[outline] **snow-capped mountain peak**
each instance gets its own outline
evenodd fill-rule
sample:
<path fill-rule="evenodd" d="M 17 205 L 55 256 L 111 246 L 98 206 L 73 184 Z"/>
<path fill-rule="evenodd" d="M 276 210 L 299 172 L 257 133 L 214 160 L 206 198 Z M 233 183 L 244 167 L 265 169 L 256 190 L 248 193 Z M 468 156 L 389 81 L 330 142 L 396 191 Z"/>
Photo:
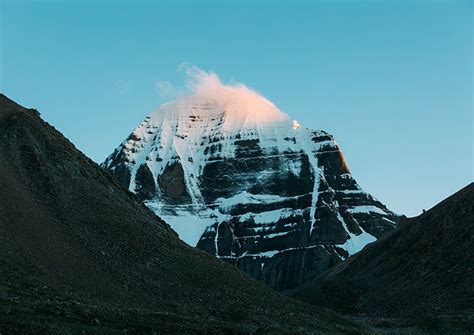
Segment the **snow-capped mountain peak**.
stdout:
<path fill-rule="evenodd" d="M 124 186 L 141 197 L 146 205 L 171 225 L 183 240 L 233 264 L 272 287 L 282 290 L 294 288 L 314 277 L 338 262 L 361 250 L 364 246 L 395 227 L 398 217 L 376 199 L 362 189 L 351 175 L 338 145 L 330 134 L 302 127 L 270 102 L 244 86 L 224 86 L 211 75 L 203 77 L 194 94 L 165 104 L 149 115 L 117 149 L 104 161 L 103 166 L 114 174 Z"/>

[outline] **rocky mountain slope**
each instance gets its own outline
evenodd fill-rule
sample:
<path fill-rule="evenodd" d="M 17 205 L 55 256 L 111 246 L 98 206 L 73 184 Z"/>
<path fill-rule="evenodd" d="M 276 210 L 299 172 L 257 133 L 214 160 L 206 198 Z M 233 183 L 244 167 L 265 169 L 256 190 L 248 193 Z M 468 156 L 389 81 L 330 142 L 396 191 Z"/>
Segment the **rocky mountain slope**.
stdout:
<path fill-rule="evenodd" d="M 277 290 L 293 289 L 358 251 L 395 227 L 398 217 L 372 196 L 361 189 L 352 176 L 333 137 L 324 131 L 315 131 L 304 128 L 281 112 L 270 102 L 261 97 L 244 95 L 231 89 L 222 89 L 218 97 L 189 96 L 164 105 L 148 116 L 116 150 L 101 165 L 116 176 L 122 185 L 138 195 L 149 207 L 162 218 L 189 244 L 227 261 Z"/>
<path fill-rule="evenodd" d="M 296 291 L 293 296 L 310 303 L 333 308 L 341 312 L 356 314 L 362 313 L 371 317 L 400 318 L 408 325 L 419 324 L 430 332 L 442 334 L 473 334 L 474 328 L 474 182 L 418 217 L 402 221 L 396 230 L 365 248 L 362 252 L 333 268 Z"/>
<path fill-rule="evenodd" d="M 177 238 L 176 234 L 133 195 L 118 184 L 113 177 L 83 155 L 57 131 L 43 121 L 35 110 L 25 109 L 0 94 L 0 334 L 25 333 L 148 333 L 157 332 L 161 334 L 216 333 L 248 334 L 297 332 L 304 333 L 359 333 L 362 329 L 327 310 L 311 307 L 280 295 L 224 262 L 188 246 Z"/>

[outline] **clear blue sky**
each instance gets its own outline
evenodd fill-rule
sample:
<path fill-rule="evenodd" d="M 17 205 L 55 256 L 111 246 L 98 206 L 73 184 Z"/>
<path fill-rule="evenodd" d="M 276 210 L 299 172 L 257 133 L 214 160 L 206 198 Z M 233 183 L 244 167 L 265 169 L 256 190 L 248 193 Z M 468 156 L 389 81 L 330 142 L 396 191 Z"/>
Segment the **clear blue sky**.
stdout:
<path fill-rule="evenodd" d="M 39 109 L 45 119 L 59 129 L 93 160 L 100 162 L 163 100 L 154 88 L 157 81 L 168 80 L 179 87 L 185 78 L 176 70 L 182 62 L 188 62 L 203 69 L 216 71 L 224 82 L 235 80 L 244 83 L 260 92 L 304 126 L 328 131 L 334 134 L 344 153 L 350 169 L 360 185 L 394 210 L 412 216 L 430 207 L 473 180 L 473 1 L 316 1 L 300 2 L 240 1 L 207 2 L 201 1 L 153 4 L 149 2 L 77 1 L 34 2 L 0 0 L 0 90 L 23 105 Z"/>

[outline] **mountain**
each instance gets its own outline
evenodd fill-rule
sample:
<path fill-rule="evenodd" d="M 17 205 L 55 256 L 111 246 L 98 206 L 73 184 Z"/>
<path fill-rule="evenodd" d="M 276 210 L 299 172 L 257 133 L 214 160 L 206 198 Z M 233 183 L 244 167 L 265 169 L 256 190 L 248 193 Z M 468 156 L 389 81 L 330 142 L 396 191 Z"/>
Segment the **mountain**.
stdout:
<path fill-rule="evenodd" d="M 264 286 L 228 264 L 183 243 L 167 225 L 142 204 L 140 200 L 117 183 L 112 176 L 82 154 L 56 130 L 41 119 L 37 111 L 24 108 L 0 94 L 0 333 L 70 334 L 95 333 L 105 334 L 132 333 L 188 334 L 193 333 L 265 334 L 296 333 L 361 333 L 364 329 L 327 310 L 306 305 L 283 296 Z"/>
<path fill-rule="evenodd" d="M 363 248 L 367 244 L 395 228 L 398 217 L 372 196 L 361 189 L 350 173 L 339 147 L 332 136 L 323 131 L 314 131 L 302 127 L 264 98 L 230 89 L 223 89 L 218 96 L 193 95 L 165 104 L 149 115 L 105 161 L 102 166 L 113 174 L 122 185 L 138 195 L 148 207 L 170 224 L 182 240 L 232 264 L 277 290 L 293 289 Z"/>
<path fill-rule="evenodd" d="M 396 230 L 368 246 L 360 253 L 339 264 L 294 292 L 292 296 L 307 302 L 332 308 L 345 313 L 363 313 L 367 315 L 406 320 L 407 325 L 420 324 L 430 332 L 460 334 L 473 334 L 474 328 L 474 182 L 467 186 L 420 216 L 402 221 Z"/>

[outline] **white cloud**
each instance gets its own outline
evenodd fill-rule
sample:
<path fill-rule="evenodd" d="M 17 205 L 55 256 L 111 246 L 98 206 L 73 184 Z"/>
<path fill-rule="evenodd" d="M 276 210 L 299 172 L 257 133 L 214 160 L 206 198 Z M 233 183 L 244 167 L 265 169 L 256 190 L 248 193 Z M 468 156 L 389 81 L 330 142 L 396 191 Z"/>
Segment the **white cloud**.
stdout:
<path fill-rule="evenodd" d="M 230 115 L 241 123 L 279 121 L 286 121 L 290 118 L 279 110 L 274 104 L 252 89 L 241 83 L 224 84 L 215 72 L 202 70 L 195 66 L 188 63 L 184 63 L 179 66 L 178 71 L 185 74 L 186 77 L 183 89 L 177 88 L 167 81 L 159 81 L 154 84 L 157 92 L 162 99 L 173 100 L 185 95 L 192 95 L 208 101 L 210 100 L 226 109 L 230 108 L 232 112 L 228 114 L 228 119 Z"/>
<path fill-rule="evenodd" d="M 186 82 L 186 91 L 191 94 L 211 99 L 226 105 L 231 99 L 233 103 L 245 106 L 251 106 L 258 109 L 260 107 L 264 110 L 270 106 L 276 109 L 272 102 L 268 100 L 254 90 L 241 83 L 224 84 L 215 72 L 202 70 L 196 66 L 186 63 L 180 65 L 179 70 L 185 73 L 187 77 Z"/>
<path fill-rule="evenodd" d="M 176 88 L 173 84 L 168 81 L 158 81 L 156 82 L 155 83 L 155 90 L 159 97 L 164 100 L 173 100 L 184 95 L 185 95 L 185 93 L 183 89 Z"/>

